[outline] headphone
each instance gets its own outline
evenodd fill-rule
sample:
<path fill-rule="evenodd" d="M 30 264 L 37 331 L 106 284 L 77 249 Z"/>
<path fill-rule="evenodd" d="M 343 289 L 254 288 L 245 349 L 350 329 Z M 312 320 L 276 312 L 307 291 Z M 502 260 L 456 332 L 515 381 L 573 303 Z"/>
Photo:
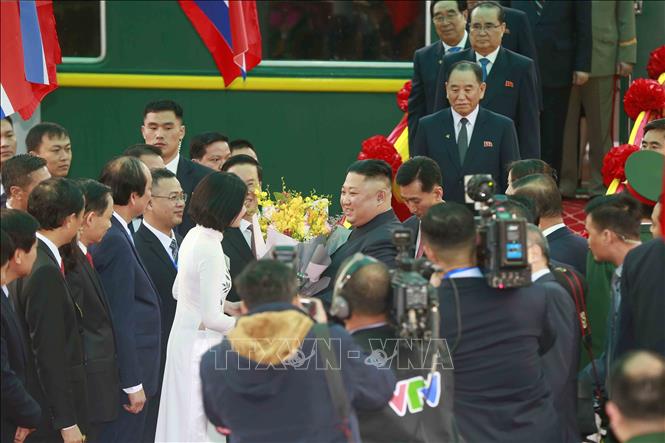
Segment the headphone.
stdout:
<path fill-rule="evenodd" d="M 343 262 L 337 275 L 333 289 L 333 295 L 329 314 L 340 320 L 346 320 L 351 316 L 352 306 L 350 302 L 344 297 L 343 292 L 345 286 L 354 274 L 363 267 L 372 264 L 380 263 L 379 261 L 369 256 L 360 253 L 356 253 L 349 257 Z"/>

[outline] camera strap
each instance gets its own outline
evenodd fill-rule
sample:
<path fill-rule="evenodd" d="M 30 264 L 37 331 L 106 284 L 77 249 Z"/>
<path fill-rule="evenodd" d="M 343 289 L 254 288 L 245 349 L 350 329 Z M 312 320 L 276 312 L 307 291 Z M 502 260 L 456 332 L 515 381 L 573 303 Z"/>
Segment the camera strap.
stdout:
<path fill-rule="evenodd" d="M 351 409 L 342 377 L 341 368 L 338 364 L 337 359 L 331 349 L 331 339 L 328 325 L 323 323 L 317 323 L 311 328 L 317 340 L 317 352 L 322 358 L 324 366 L 324 371 L 333 406 L 340 421 L 339 427 L 348 443 L 353 442 L 350 424 Z M 325 340 L 325 344 L 319 345 L 319 339 Z"/>

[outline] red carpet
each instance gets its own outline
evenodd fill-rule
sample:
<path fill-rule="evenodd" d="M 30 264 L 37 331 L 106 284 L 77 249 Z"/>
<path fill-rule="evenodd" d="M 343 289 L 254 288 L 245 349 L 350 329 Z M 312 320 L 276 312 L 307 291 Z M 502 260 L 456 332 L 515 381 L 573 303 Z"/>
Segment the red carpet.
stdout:
<path fill-rule="evenodd" d="M 585 223 L 586 214 L 584 213 L 584 209 L 589 199 L 563 199 L 563 216 L 564 222 L 570 229 L 586 238 Z"/>

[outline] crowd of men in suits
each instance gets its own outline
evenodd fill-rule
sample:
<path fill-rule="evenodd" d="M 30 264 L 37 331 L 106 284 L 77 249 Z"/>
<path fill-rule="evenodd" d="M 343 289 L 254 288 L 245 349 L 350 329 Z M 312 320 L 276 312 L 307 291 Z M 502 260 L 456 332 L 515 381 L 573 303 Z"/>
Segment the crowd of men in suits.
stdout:
<path fill-rule="evenodd" d="M 462 177 L 484 167 L 490 173 L 495 172 L 488 163 L 497 151 L 516 148 L 520 159 L 542 159 L 559 173 L 557 180 L 565 197 L 575 196 L 581 184 L 581 155 L 579 146 L 587 145 L 579 130 L 579 122 L 582 108 L 588 127 L 590 179 L 587 191 L 592 196 L 604 194 L 600 171 L 603 157 L 613 145 L 612 125 L 616 116 L 612 113 L 616 78 L 631 74 L 636 55 L 635 18 L 631 3 L 622 1 L 601 2 L 583 1 L 431 1 L 430 12 L 439 40 L 414 52 L 412 88 L 408 104 L 410 154 L 428 154 L 422 138 L 434 137 L 438 144 L 443 140 L 450 145 L 440 150 L 440 154 L 452 158 L 436 158 L 443 171 L 455 166 Z M 507 140 L 497 139 L 486 126 L 494 127 L 493 121 L 475 126 L 475 113 L 470 116 L 460 110 L 460 103 L 466 99 L 453 84 L 459 80 L 451 75 L 456 65 L 462 61 L 474 63 L 481 69 L 481 86 L 478 99 L 481 111 L 490 111 L 512 120 L 514 129 Z M 460 118 L 466 118 L 466 138 L 459 139 Z M 495 175 L 501 187 L 505 188 L 507 178 Z M 462 152 L 467 149 L 473 158 L 466 161 Z M 513 159 L 502 159 L 502 170 Z M 463 143 L 459 154 L 452 148 Z M 457 202 L 460 195 L 454 193 L 450 196 Z"/>

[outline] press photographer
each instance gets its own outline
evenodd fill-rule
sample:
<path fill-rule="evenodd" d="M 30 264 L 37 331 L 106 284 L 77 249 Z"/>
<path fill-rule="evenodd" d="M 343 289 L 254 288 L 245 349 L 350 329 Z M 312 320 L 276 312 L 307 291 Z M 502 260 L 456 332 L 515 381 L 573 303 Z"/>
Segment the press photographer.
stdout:
<path fill-rule="evenodd" d="M 366 361 L 378 364 L 385 361 L 392 368 L 398 381 L 390 404 L 378 411 L 358 413 L 362 442 L 455 442 L 459 439 L 453 416 L 453 376 L 449 360 L 435 368 L 435 372 L 430 372 L 431 361 L 437 345 L 428 341 L 401 338 L 391 311 L 395 297 L 399 297 L 391 283 L 391 275 L 386 265 L 368 256 L 356 254 L 344 262 L 336 279 L 331 309 L 331 313 L 345 322 L 345 327 L 355 341 L 370 355 Z M 415 396 L 403 395 L 417 385 L 427 390 Z"/>
<path fill-rule="evenodd" d="M 531 287 L 498 289 L 490 286 L 478 266 L 477 250 L 477 233 L 472 212 L 466 206 L 453 202 L 432 206 L 422 221 L 422 229 L 425 254 L 443 270 L 439 287 L 440 335 L 451 348 L 455 379 L 454 405 L 455 417 L 462 437 L 469 442 L 499 441 L 522 442 L 562 442 L 561 428 L 553 407 L 550 389 L 545 380 L 540 356 L 552 347 L 555 338 L 553 328 L 547 315 L 545 297 L 537 288 Z"/>
<path fill-rule="evenodd" d="M 241 300 L 242 315 L 234 328 L 222 342 L 203 355 L 200 371 L 205 412 L 211 422 L 236 442 L 277 441 L 286 442 L 326 442 L 347 443 L 360 441 L 356 411 L 381 409 L 389 402 L 395 385 L 395 378 L 390 370 L 365 363 L 363 354 L 345 330 L 338 326 L 328 326 L 325 321 L 317 323 L 302 310 L 297 294 L 297 278 L 294 270 L 286 264 L 276 260 L 261 260 L 249 264 L 235 280 Z M 317 299 L 318 315 L 323 307 Z"/>

